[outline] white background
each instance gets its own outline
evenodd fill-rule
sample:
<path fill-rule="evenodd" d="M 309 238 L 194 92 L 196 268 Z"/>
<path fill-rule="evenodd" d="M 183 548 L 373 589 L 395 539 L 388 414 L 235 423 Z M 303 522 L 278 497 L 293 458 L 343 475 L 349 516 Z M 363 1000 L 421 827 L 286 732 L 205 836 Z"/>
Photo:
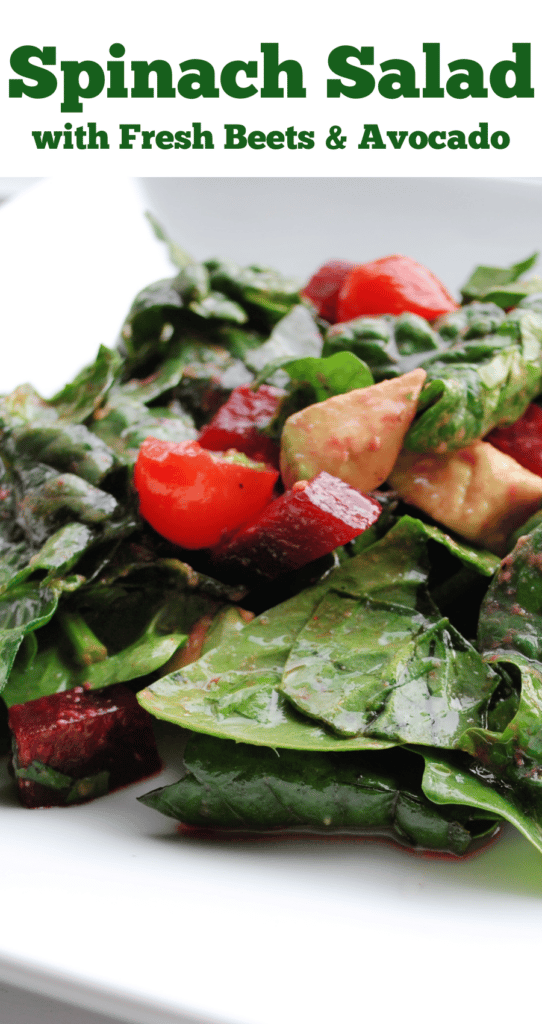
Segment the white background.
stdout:
<path fill-rule="evenodd" d="M 2 78 L 0 113 L 4 136 L 1 175 L 25 175 L 101 173 L 171 176 L 273 175 L 390 176 L 539 175 L 542 55 L 538 32 L 539 8 L 533 0 L 515 6 L 501 0 L 457 0 L 451 5 L 418 0 L 369 5 L 350 0 L 335 5 L 317 0 L 308 6 L 296 0 L 276 0 L 272 5 L 236 0 L 226 3 L 181 3 L 176 0 L 156 0 L 151 4 L 134 0 L 97 0 L 83 9 L 61 0 L 28 1 L 10 10 L 0 47 Z M 233 99 L 222 93 L 217 99 L 107 99 L 104 94 L 84 102 L 82 114 L 62 114 L 61 61 L 93 60 L 105 68 L 111 43 L 121 42 L 126 48 L 127 85 L 131 85 L 130 61 L 164 59 L 176 70 L 180 62 L 197 57 L 211 61 L 217 73 L 230 60 L 257 60 L 261 87 L 261 42 L 279 42 L 280 60 L 297 59 L 303 68 L 307 99 Z M 513 59 L 513 42 L 531 42 L 535 99 L 501 99 L 491 92 L 487 99 L 386 99 L 375 93 L 363 100 L 326 98 L 327 56 L 336 45 L 375 46 L 375 76 L 380 77 L 379 62 L 402 57 L 416 67 L 418 88 L 423 89 L 423 42 L 441 42 L 442 80 L 446 82 L 449 61 L 475 58 L 484 68 L 487 86 L 491 67 L 499 61 Z M 468 134 L 482 121 L 488 122 L 490 132 L 501 130 L 510 134 L 511 144 L 506 150 L 414 150 L 406 141 L 401 150 L 358 150 L 364 123 L 378 123 L 383 134 L 388 130 L 461 130 Z M 57 46 L 57 91 L 48 99 L 8 98 L 9 62 L 12 51 L 20 45 Z M 213 133 L 215 150 L 119 150 L 119 123 L 139 123 L 144 130 L 188 130 L 196 120 Z M 223 150 L 224 123 L 243 123 L 248 130 L 284 130 L 289 126 L 316 132 L 314 150 Z M 37 151 L 31 134 L 32 130 L 62 130 L 67 120 L 75 127 L 93 121 L 109 134 L 110 150 L 79 150 Z M 332 124 L 339 124 L 347 139 L 346 149 L 331 151 L 324 144 Z"/>

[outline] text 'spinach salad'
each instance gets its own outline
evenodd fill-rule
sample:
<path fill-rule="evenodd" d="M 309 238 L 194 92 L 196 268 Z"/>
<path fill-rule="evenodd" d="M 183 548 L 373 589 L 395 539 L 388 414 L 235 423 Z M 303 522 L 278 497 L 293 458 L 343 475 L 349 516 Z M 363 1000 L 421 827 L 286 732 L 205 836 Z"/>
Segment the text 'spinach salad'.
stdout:
<path fill-rule="evenodd" d="M 79 803 L 158 770 L 151 715 L 178 725 L 185 766 L 180 781 L 142 796 L 142 801 L 193 828 L 382 834 L 412 847 L 464 854 L 509 820 L 542 852 L 542 410 L 542 280 L 524 278 L 536 257 L 508 268 L 478 267 L 464 286 L 460 306 L 430 272 L 405 256 L 392 256 L 362 265 L 331 260 L 302 289 L 274 271 L 213 260 L 199 265 L 165 238 L 179 272 L 139 293 L 126 320 L 118 349 L 100 348 L 96 360 L 49 402 L 27 384 L 1 399 L 0 585 L 1 692 L 10 718 L 2 730 L 20 797 L 26 806 Z"/>

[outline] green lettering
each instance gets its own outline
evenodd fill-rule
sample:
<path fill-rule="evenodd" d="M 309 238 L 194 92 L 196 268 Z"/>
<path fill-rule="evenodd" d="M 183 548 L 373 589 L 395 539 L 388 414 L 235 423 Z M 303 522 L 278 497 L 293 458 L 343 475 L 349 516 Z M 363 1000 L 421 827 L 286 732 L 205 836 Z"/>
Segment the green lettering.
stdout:
<path fill-rule="evenodd" d="M 241 149 L 245 148 L 247 144 L 246 129 L 244 125 L 240 124 L 225 124 L 224 127 L 226 131 L 226 141 L 224 147 L 226 149 Z"/>
<path fill-rule="evenodd" d="M 418 149 L 422 149 L 427 146 L 428 138 L 426 134 L 422 131 L 413 131 L 409 136 L 409 145 L 413 148 Z"/>
<path fill-rule="evenodd" d="M 466 140 L 465 135 L 462 131 L 457 130 L 449 132 L 448 143 L 448 148 L 456 150 L 457 149 L 466 149 L 468 148 Z"/>
<path fill-rule="evenodd" d="M 405 60 L 392 60 L 384 61 L 380 66 L 383 71 L 391 71 L 396 70 L 398 74 L 386 74 L 379 82 L 378 89 L 381 95 L 386 98 L 393 99 L 401 97 L 412 98 L 417 98 L 420 94 L 419 90 L 416 86 L 415 70 L 412 64 Z"/>
<path fill-rule="evenodd" d="M 424 43 L 422 48 L 426 58 L 425 80 L 426 84 L 423 93 L 423 98 L 443 98 L 445 94 L 440 81 L 440 43 Z"/>
<path fill-rule="evenodd" d="M 480 131 L 474 131 L 469 134 L 468 141 L 470 147 L 476 149 L 489 149 L 490 147 L 488 139 L 488 122 L 481 122 L 479 125 Z"/>
<path fill-rule="evenodd" d="M 284 144 L 285 138 L 283 133 L 279 131 L 271 131 L 267 136 L 266 141 L 268 148 L 275 150 L 284 148 Z"/>
<path fill-rule="evenodd" d="M 192 122 L 193 134 L 193 140 L 192 149 L 214 149 L 214 144 L 211 131 L 203 130 L 200 122 Z"/>
<path fill-rule="evenodd" d="M 240 86 L 237 81 L 237 77 L 239 73 L 243 72 L 247 78 L 257 78 L 258 72 L 258 67 L 256 61 L 245 62 L 238 60 L 227 63 L 224 67 L 222 71 L 220 80 L 222 89 L 230 96 L 237 99 L 244 99 L 252 96 L 257 93 L 257 88 L 253 85 Z"/>
<path fill-rule="evenodd" d="M 169 149 L 173 148 L 174 137 L 172 132 L 164 130 L 157 133 L 156 138 L 156 143 L 157 147 L 163 150 Z"/>
<path fill-rule="evenodd" d="M 190 137 L 191 133 L 188 131 L 179 131 L 175 133 L 175 149 L 187 149 L 191 148 L 191 144 Z"/>
<path fill-rule="evenodd" d="M 249 147 L 253 149 L 258 150 L 265 148 L 266 142 L 266 137 L 264 132 L 256 130 L 249 133 L 248 139 L 248 143 Z"/>
<path fill-rule="evenodd" d="M 503 149 L 507 148 L 510 143 L 510 136 L 506 132 L 502 131 L 496 131 L 491 136 L 491 144 L 494 148 L 499 149 Z"/>
<path fill-rule="evenodd" d="M 262 98 L 282 98 L 285 90 L 279 86 L 279 74 L 284 73 L 287 78 L 286 92 L 289 98 L 305 98 L 307 92 L 303 86 L 303 75 L 301 65 L 295 60 L 287 60 L 279 63 L 278 56 L 279 48 L 278 43 L 262 43 L 260 48 L 264 56 L 263 65 L 263 86 L 260 93 Z"/>
<path fill-rule="evenodd" d="M 132 144 L 136 138 L 136 133 L 140 132 L 141 128 L 140 124 L 120 124 L 119 126 L 121 133 L 121 142 L 118 149 L 125 149 L 132 150 L 133 146 Z"/>
<path fill-rule="evenodd" d="M 503 61 L 496 64 L 490 72 L 490 85 L 494 92 L 502 98 L 516 97 L 521 98 L 534 98 L 534 90 L 531 84 L 531 43 L 514 43 L 511 48 L 516 55 L 516 61 Z M 507 80 L 508 73 L 514 74 L 514 83 L 508 86 Z"/>
<path fill-rule="evenodd" d="M 39 48 L 27 45 L 16 48 L 11 54 L 10 63 L 11 69 L 18 75 L 35 82 L 35 85 L 29 85 L 20 78 L 9 79 L 9 97 L 14 98 L 19 98 L 25 95 L 36 99 L 47 98 L 55 92 L 57 85 L 56 75 L 42 67 L 31 63 L 30 58 L 34 57 L 39 59 L 43 65 L 56 65 L 56 47 L 49 47 Z"/>
<path fill-rule="evenodd" d="M 149 85 L 149 75 L 152 73 L 156 75 L 156 95 L 160 98 L 176 98 L 176 92 L 172 82 L 172 69 L 168 62 L 163 60 L 156 60 L 150 63 L 143 61 L 132 61 L 131 66 L 134 77 L 134 84 L 131 90 L 131 96 L 135 98 L 154 98 L 154 89 Z"/>
<path fill-rule="evenodd" d="M 374 65 L 374 47 L 362 47 L 358 49 L 352 46 L 344 45 L 332 50 L 328 58 L 328 67 L 338 78 L 327 80 L 327 98 L 337 98 L 343 95 L 356 99 L 366 97 L 372 93 L 375 87 L 375 80 L 372 74 L 364 69 L 361 65 Z M 354 84 L 350 86 L 343 83 L 342 78 L 350 79 Z M 348 58 L 354 58 L 360 66 L 350 64 Z"/>
<path fill-rule="evenodd" d="M 403 143 L 408 134 L 409 133 L 405 130 L 397 132 L 398 131 L 389 131 L 386 133 L 392 143 L 393 149 L 401 149 Z"/>
<path fill-rule="evenodd" d="M 466 59 L 451 62 L 448 66 L 451 71 L 465 71 L 465 74 L 455 74 L 447 81 L 446 90 L 450 96 L 457 99 L 461 99 L 469 97 L 478 98 L 485 98 L 488 94 L 488 90 L 484 87 L 483 70 L 481 66 L 477 61 Z"/>
<path fill-rule="evenodd" d="M 188 99 L 193 99 L 201 97 L 208 98 L 215 98 L 219 97 L 219 91 L 215 84 L 215 74 L 213 65 L 206 60 L 195 59 L 181 62 L 180 67 L 183 74 L 177 85 L 178 93 Z M 183 72 L 196 72 L 193 74 L 187 74 Z"/>
<path fill-rule="evenodd" d="M 446 136 L 446 132 L 442 131 L 434 131 L 429 134 L 428 140 L 429 146 L 433 149 L 443 149 L 446 145 L 445 141 Z M 437 138 L 443 140 L 442 142 L 437 142 Z"/>
<path fill-rule="evenodd" d="M 363 137 L 357 149 L 385 149 L 386 145 L 383 140 L 378 125 L 376 124 L 366 124 L 365 123 Z"/>
<path fill-rule="evenodd" d="M 64 77 L 64 97 L 61 106 L 61 112 L 79 112 L 83 111 L 83 105 L 79 100 L 93 98 L 100 94 L 104 87 L 105 81 L 105 75 L 101 66 L 93 61 L 88 60 L 83 62 L 71 61 L 63 61 L 60 66 Z M 80 80 L 82 74 L 87 76 L 87 84 L 83 86 Z"/>

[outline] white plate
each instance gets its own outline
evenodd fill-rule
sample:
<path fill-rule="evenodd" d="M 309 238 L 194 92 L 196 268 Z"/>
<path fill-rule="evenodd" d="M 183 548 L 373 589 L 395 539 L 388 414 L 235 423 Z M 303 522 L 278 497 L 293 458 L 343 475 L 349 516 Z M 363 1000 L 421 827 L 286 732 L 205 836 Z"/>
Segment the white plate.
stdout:
<path fill-rule="evenodd" d="M 0 934 L 0 979 L 140 1024 L 191 1021 L 225 1024 L 329 1024 L 363 1021 L 455 1022 L 457 1018 L 502 1020 L 539 1013 L 540 914 L 542 907 L 542 858 L 512 830 L 488 851 L 465 861 L 427 860 L 378 843 L 351 841 L 208 842 L 180 837 L 174 823 L 136 802 L 136 795 L 152 787 L 148 781 L 79 808 L 26 811 L 18 806 L 6 774 L 0 793 L 0 872 L 3 910 Z M 177 239 L 198 256 L 218 253 L 274 263 L 304 275 L 326 256 L 375 257 L 394 250 L 412 252 L 456 288 L 477 260 L 514 261 L 532 252 L 540 238 L 542 190 L 534 184 L 499 181 L 415 180 L 363 181 L 211 181 L 161 179 L 146 185 L 153 207 L 172 223 L 177 206 Z M 42 182 L 0 209 L 0 225 L 5 264 L 2 272 L 4 340 L 1 389 L 28 378 L 48 394 L 94 353 L 98 341 L 112 344 L 133 290 L 168 271 L 168 264 L 140 217 L 141 199 L 131 182 Z M 165 736 L 166 769 L 159 783 L 176 778 L 175 754 Z"/>

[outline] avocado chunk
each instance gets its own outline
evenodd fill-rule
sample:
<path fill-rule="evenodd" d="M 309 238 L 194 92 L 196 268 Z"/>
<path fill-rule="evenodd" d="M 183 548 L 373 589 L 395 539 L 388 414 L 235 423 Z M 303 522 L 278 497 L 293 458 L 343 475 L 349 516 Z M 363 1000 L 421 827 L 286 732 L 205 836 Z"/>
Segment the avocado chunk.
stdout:
<path fill-rule="evenodd" d="M 447 454 L 401 452 L 389 481 L 404 500 L 432 516 L 437 521 L 466 539 L 483 546 L 499 555 L 506 553 L 508 536 L 530 517 L 542 505 L 542 479 L 487 442 L 479 441 L 469 447 Z"/>
<path fill-rule="evenodd" d="M 318 472 L 325 471 L 363 492 L 374 490 L 386 480 L 394 465 L 403 444 L 403 440 L 414 418 L 418 398 L 426 377 L 425 371 L 419 368 L 401 376 L 330 398 L 322 402 L 311 405 L 289 417 L 285 424 L 282 436 L 280 468 L 285 486 L 289 489 L 297 480 L 312 479 Z"/>

